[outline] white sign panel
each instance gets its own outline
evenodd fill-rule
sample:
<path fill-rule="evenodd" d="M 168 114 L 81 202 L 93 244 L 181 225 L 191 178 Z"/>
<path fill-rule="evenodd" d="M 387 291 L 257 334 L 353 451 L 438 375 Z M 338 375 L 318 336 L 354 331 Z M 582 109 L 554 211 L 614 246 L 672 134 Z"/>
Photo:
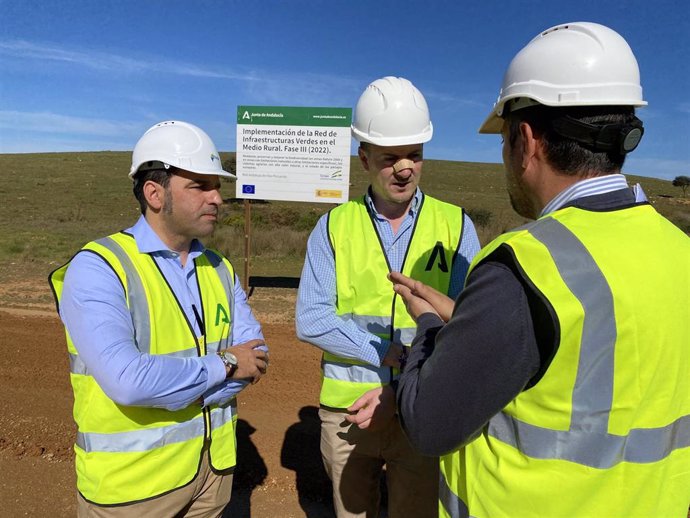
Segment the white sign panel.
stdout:
<path fill-rule="evenodd" d="M 237 117 L 237 148 L 236 153 L 237 173 L 236 198 L 333 203 L 348 202 L 349 190 L 351 108 L 316 108 L 249 106 L 238 106 Z"/>

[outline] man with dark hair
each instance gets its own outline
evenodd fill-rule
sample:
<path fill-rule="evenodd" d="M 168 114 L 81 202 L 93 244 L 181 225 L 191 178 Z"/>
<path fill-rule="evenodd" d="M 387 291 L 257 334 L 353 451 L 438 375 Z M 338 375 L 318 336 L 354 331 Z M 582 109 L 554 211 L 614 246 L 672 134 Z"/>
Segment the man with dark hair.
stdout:
<path fill-rule="evenodd" d="M 171 176 L 175 173 L 176 168 L 173 167 L 165 168 L 160 164 L 151 163 L 151 167 L 155 167 L 147 170 L 143 165 L 133 178 L 133 193 L 140 205 L 141 214 L 145 215 L 148 206 L 144 192 L 144 186 L 149 181 L 159 185 L 163 188 L 167 190 L 169 185 Z"/>
<path fill-rule="evenodd" d="M 269 361 L 260 326 L 255 320 L 231 263 L 218 252 L 205 248 L 199 240 L 214 231 L 221 202 L 219 177 L 234 177 L 223 170 L 214 143 L 199 127 L 180 121 L 165 121 L 150 128 L 135 145 L 130 173 L 142 215 L 133 227 L 89 243 L 66 264 L 51 274 L 50 280 L 66 330 L 77 435 L 75 444 L 79 517 L 175 516 L 220 517 L 230 499 L 236 455 L 236 394 L 250 383 L 256 383 L 265 372 Z"/>
<path fill-rule="evenodd" d="M 478 254 L 469 271 L 465 288 L 455 303 L 426 285 L 394 272 L 390 277 L 419 328 L 399 384 L 398 404 L 403 426 L 415 447 L 426 455 L 441 455 L 440 517 L 541 516 L 591 517 L 686 516 L 690 493 L 690 238 L 655 211 L 638 189 L 630 189 L 620 171 L 627 153 L 633 151 L 644 134 L 633 108 L 644 105 L 636 59 L 624 39 L 606 26 L 581 22 L 554 27 L 538 35 L 510 63 L 497 103 L 479 132 L 501 133 L 508 192 L 516 212 L 535 221 L 498 237 Z"/>

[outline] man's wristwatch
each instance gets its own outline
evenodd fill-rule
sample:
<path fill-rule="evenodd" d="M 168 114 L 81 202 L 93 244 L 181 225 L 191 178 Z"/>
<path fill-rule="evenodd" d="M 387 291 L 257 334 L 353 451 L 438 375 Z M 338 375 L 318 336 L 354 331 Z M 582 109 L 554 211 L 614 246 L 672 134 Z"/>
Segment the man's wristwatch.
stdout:
<path fill-rule="evenodd" d="M 238 362 L 237 357 L 233 354 L 227 351 L 223 350 L 224 351 L 218 351 L 217 354 L 224 364 L 226 368 L 226 377 L 228 378 L 232 376 L 236 370 L 238 366 Z"/>

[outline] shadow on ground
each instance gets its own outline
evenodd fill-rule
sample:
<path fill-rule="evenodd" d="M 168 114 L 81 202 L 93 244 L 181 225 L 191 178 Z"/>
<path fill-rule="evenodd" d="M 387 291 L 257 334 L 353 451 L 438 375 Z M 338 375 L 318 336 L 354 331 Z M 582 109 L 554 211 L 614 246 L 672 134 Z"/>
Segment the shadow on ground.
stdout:
<path fill-rule="evenodd" d="M 332 486 L 323 466 L 320 451 L 320 423 L 317 407 L 307 406 L 299 410 L 299 421 L 287 429 L 281 451 L 281 463 L 283 467 L 295 471 L 298 500 L 306 518 L 335 518 L 332 509 Z M 266 465 L 250 436 L 257 430 L 244 420 L 238 418 L 236 432 L 238 449 L 237 454 L 237 467 L 234 474 L 232 500 L 223 513 L 224 518 L 252 518 L 251 501 L 252 492 L 265 481 L 268 473 Z"/>
<path fill-rule="evenodd" d="M 299 503 L 307 518 L 328 518 L 332 516 L 332 486 L 323 466 L 320 450 L 320 420 L 318 414 L 318 408 L 313 406 L 305 406 L 299 410 L 299 421 L 287 429 L 281 452 L 281 466 L 296 472 L 296 484 Z"/>

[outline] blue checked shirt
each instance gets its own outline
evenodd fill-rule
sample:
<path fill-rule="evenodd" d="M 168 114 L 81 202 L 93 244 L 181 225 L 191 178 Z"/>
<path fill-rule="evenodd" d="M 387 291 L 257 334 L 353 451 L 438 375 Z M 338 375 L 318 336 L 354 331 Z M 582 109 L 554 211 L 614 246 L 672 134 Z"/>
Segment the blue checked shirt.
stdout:
<path fill-rule="evenodd" d="M 300 339 L 311 343 L 328 352 L 346 358 L 360 360 L 379 367 L 390 345 L 390 341 L 379 337 L 359 327 L 352 321 L 345 321 L 336 315 L 336 278 L 333 252 L 329 241 L 327 223 L 328 215 L 323 215 L 308 239 L 306 258 L 301 275 L 296 308 L 296 331 Z M 410 210 L 395 235 L 389 222 L 376 211 L 369 192 L 364 199 L 375 216 L 374 221 L 392 270 L 399 272 L 403 264 L 404 256 L 409 244 L 422 195 L 417 188 Z M 461 290 L 470 264 L 480 247 L 475 228 L 470 218 L 465 214 L 463 233 L 459 251 L 452 269 L 448 296 L 455 298 Z"/>

